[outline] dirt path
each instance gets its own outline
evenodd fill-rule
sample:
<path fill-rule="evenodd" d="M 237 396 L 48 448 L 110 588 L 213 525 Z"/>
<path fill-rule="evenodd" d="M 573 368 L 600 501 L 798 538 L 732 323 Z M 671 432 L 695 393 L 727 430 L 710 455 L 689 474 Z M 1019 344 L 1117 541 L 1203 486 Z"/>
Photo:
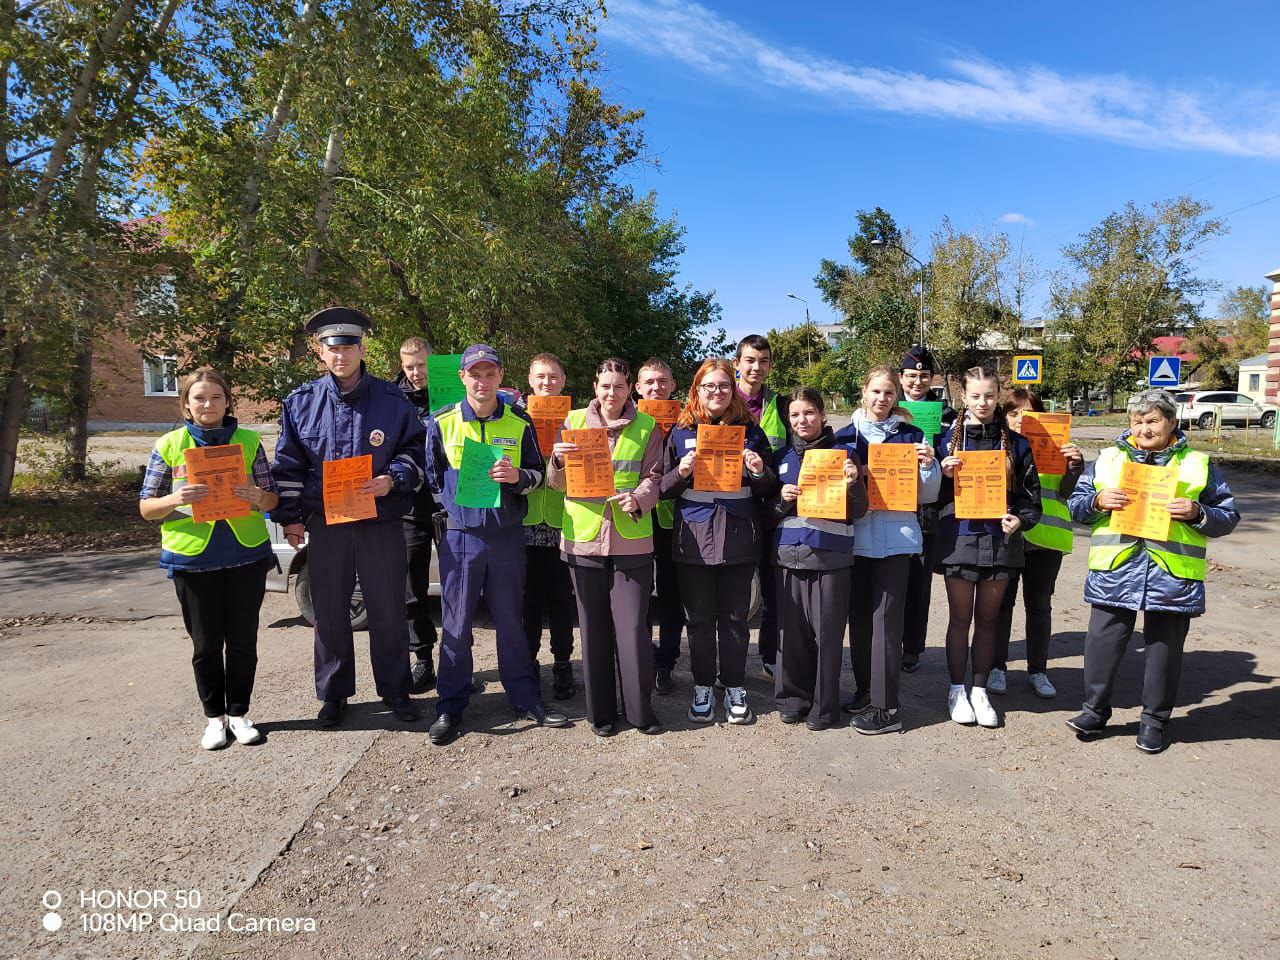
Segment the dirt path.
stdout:
<path fill-rule="evenodd" d="M 929 648 L 920 671 L 904 680 L 905 734 L 866 739 L 844 729 L 817 734 L 778 723 L 762 679 L 749 681 L 756 726 L 696 728 L 683 718 L 691 680 L 681 664 L 678 695 L 656 699 L 667 733 L 652 739 L 629 730 L 599 742 L 580 721 L 571 731 L 538 730 L 513 722 L 495 683 L 475 699 L 464 738 L 443 750 L 369 706 L 357 708 L 345 730 L 321 733 L 311 726 L 310 632 L 295 619 L 291 597 L 267 597 L 254 714 L 269 735 L 264 746 L 203 753 L 185 635 L 176 615 L 141 622 L 45 623 L 0 632 L 0 759 L 9 775 L 0 787 L 5 900 L 0 905 L 0 956 L 31 957 L 716 957 L 1280 957 L 1280 762 L 1280 653 L 1275 649 L 1280 495 L 1266 480 L 1236 479 L 1246 519 L 1235 536 L 1214 546 L 1209 614 L 1193 626 L 1170 751 L 1152 759 L 1133 750 L 1142 662 L 1131 655 L 1119 679 L 1115 736 L 1081 745 L 1063 725 L 1081 695 L 1083 550 L 1063 568 L 1050 672 L 1061 695 L 1049 703 L 1030 694 L 1015 641 L 1005 726 L 997 731 L 961 728 L 946 720 L 941 596 L 935 597 Z M 199 890 L 200 909 L 174 911 L 183 922 L 221 915 L 221 932 L 85 932 L 79 890 Z M 307 917 L 315 932 L 229 932 L 227 912 L 251 917 Z M 62 892 L 64 927 L 52 934 L 40 927 L 44 891 Z M 493 678 L 492 636 L 481 631 L 479 664 Z M 359 700 L 373 699 L 362 662 Z"/>

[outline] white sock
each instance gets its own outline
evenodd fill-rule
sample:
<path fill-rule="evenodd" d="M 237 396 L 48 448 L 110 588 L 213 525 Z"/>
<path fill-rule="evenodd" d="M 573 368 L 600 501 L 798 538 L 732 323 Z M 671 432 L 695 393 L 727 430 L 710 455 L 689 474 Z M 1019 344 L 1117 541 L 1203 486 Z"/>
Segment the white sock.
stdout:
<path fill-rule="evenodd" d="M 964 692 L 965 688 L 964 684 L 957 684 L 951 683 L 949 693 Z"/>
<path fill-rule="evenodd" d="M 971 689 L 971 693 L 975 693 L 979 692 L 986 693 L 986 686 L 973 686 Z"/>

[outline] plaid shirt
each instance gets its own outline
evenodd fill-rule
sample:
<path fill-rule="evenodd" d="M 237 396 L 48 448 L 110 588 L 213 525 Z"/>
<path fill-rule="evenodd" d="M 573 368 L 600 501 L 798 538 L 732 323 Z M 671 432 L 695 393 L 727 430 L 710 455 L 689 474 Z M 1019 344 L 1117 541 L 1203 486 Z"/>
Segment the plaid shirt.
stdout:
<path fill-rule="evenodd" d="M 172 491 L 172 470 L 157 450 L 153 449 L 149 459 L 140 492 L 140 500 L 164 496 Z M 277 491 L 263 447 L 259 445 L 252 467 L 253 482 L 262 490 L 275 493 Z"/>

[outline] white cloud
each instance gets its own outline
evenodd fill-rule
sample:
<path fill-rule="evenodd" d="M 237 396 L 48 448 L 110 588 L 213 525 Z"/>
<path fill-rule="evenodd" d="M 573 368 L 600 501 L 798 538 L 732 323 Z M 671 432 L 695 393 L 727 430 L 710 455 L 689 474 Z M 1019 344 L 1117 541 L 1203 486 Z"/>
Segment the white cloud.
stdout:
<path fill-rule="evenodd" d="M 1040 66 L 1009 67 L 983 60 L 958 58 L 945 63 L 946 74 L 930 75 L 885 67 L 855 66 L 799 49 L 783 50 L 697 3 L 680 0 L 610 0 L 602 35 L 648 54 L 679 61 L 701 72 L 733 82 L 797 92 L 828 101 L 835 106 L 962 120 L 995 125 L 1028 126 L 1060 133 L 1081 135 L 1152 149 L 1186 149 L 1245 156 L 1280 153 L 1280 134 L 1266 124 L 1269 113 L 1254 106 L 1276 99 L 1229 90 L 1218 104 L 1189 91 L 1163 88 L 1119 74 L 1068 76 Z"/>
<path fill-rule="evenodd" d="M 999 217 L 1000 223 L 1021 225 L 1031 227 L 1035 226 L 1035 221 L 1024 214 L 1017 212 L 1008 212 Z"/>

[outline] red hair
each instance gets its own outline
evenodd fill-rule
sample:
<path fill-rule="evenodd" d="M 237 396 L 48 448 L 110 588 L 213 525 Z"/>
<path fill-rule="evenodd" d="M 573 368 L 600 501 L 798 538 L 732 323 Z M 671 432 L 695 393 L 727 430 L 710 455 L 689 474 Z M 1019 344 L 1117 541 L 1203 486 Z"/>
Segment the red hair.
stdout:
<path fill-rule="evenodd" d="M 720 419 L 721 424 L 732 425 L 750 425 L 754 423 L 745 400 L 737 389 L 733 366 L 726 358 L 709 358 L 701 364 L 694 376 L 689 390 L 688 399 L 677 423 L 680 427 L 689 428 L 700 422 L 707 422 L 711 419 L 703 405 L 699 388 L 706 376 L 715 371 L 723 372 L 728 376 L 731 386 L 729 406 Z"/>

